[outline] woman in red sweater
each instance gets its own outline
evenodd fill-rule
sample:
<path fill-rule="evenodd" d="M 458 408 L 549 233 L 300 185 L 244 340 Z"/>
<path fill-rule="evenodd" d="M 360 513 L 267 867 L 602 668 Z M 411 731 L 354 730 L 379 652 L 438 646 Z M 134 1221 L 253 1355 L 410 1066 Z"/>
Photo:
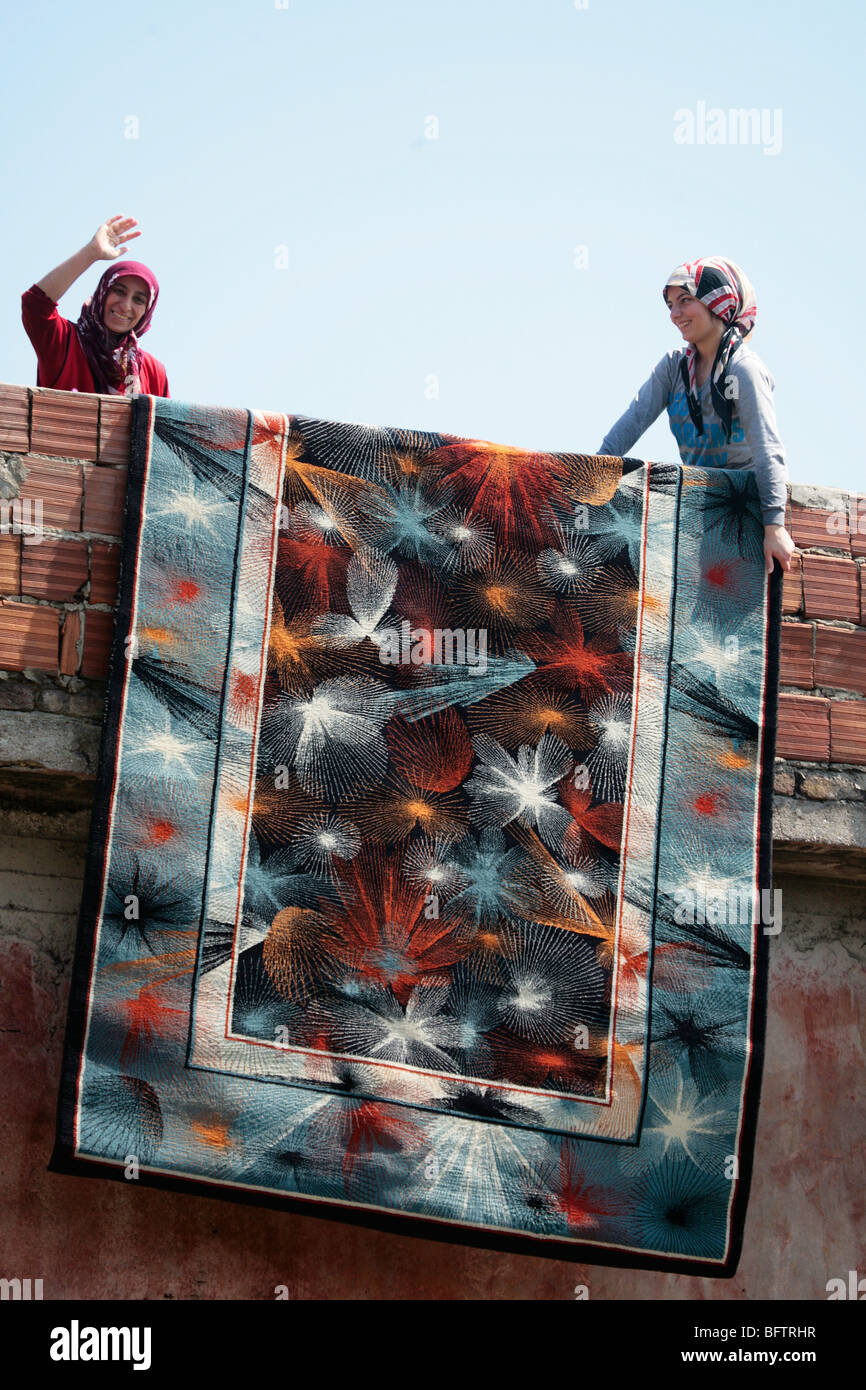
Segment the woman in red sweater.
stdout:
<path fill-rule="evenodd" d="M 109 394 L 170 396 L 164 365 L 139 347 L 139 340 L 149 327 L 160 289 L 150 268 L 138 262 L 118 260 L 127 242 L 140 235 L 135 219 L 116 215 L 102 225 L 88 244 L 33 285 L 22 295 L 22 320 L 38 358 L 37 385 L 61 390 Z M 92 296 L 84 304 L 76 324 L 60 316 L 56 303 L 85 270 L 99 260 L 116 261 L 102 276 Z"/>

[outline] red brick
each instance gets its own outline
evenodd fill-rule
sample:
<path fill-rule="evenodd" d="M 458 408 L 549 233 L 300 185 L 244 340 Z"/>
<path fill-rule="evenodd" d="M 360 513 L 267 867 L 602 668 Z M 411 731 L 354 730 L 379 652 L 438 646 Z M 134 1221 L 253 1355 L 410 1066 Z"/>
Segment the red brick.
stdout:
<path fill-rule="evenodd" d="M 0 385 L 0 449 L 10 453 L 26 454 L 29 450 L 29 430 L 30 396 L 28 387 L 11 385 Z"/>
<path fill-rule="evenodd" d="M 127 469 L 93 465 L 84 465 L 84 512 L 83 529 L 88 532 L 95 532 L 105 535 L 120 536 L 123 522 L 127 481 Z"/>
<path fill-rule="evenodd" d="M 790 520 L 789 529 L 796 545 L 801 548 L 820 547 L 849 551 L 850 546 L 847 523 L 844 517 L 840 520 L 838 515 L 827 510 L 808 508 L 793 500 L 790 505 Z M 827 524 L 833 516 L 833 524 Z"/>
<path fill-rule="evenodd" d="M 45 390 L 40 388 L 33 391 L 31 421 L 31 449 L 33 453 L 94 460 L 97 456 L 98 440 L 98 400 L 92 393 Z"/>
<path fill-rule="evenodd" d="M 779 694 L 779 705 L 776 756 L 815 761 L 828 761 L 830 748 L 829 700 L 824 698 L 783 693 Z"/>
<path fill-rule="evenodd" d="M 812 652 L 814 630 L 812 624 L 782 623 L 781 635 L 780 684 L 785 685 L 793 685 L 810 691 L 814 684 Z"/>
<path fill-rule="evenodd" d="M 866 557 L 866 494 L 851 494 L 850 499 L 849 517 L 851 550 L 853 555 L 857 557 Z"/>
<path fill-rule="evenodd" d="M 859 571 L 860 593 L 860 624 L 866 628 L 866 563 L 861 562 L 858 567 Z"/>
<path fill-rule="evenodd" d="M 63 675 L 74 675 L 78 672 L 79 658 L 77 647 L 81 632 L 81 610 L 75 609 L 67 612 L 64 619 L 62 631 L 60 655 L 60 670 Z"/>
<path fill-rule="evenodd" d="M 849 631 L 844 629 L 819 625 L 816 630 L 814 673 L 814 684 L 818 686 L 829 686 L 857 692 L 866 695 L 866 630 Z"/>
<path fill-rule="evenodd" d="M 836 556 L 804 554 L 803 559 L 804 587 L 804 610 L 806 617 L 835 619 L 859 623 L 860 613 L 857 566 L 853 560 Z"/>
<path fill-rule="evenodd" d="M 866 700 L 842 701 L 833 700 L 831 704 L 830 715 L 831 737 L 831 761 L 862 764 L 866 763 Z"/>
<path fill-rule="evenodd" d="M 130 398 L 119 399 L 111 396 L 99 396 L 99 441 L 98 456 L 99 462 L 109 464 L 127 464 L 129 460 L 132 403 Z"/>
<path fill-rule="evenodd" d="M 783 614 L 797 614 L 801 612 L 803 607 L 803 577 L 802 558 L 799 552 L 794 552 L 791 557 L 791 570 L 783 573 L 783 593 L 782 610 Z"/>
<path fill-rule="evenodd" d="M 21 592 L 20 583 L 22 536 L 14 534 L 0 535 L 0 593 L 17 595 Z"/>
<path fill-rule="evenodd" d="M 91 582 L 90 603 L 106 603 L 116 607 L 118 596 L 118 586 L 120 555 L 120 545 L 92 540 L 90 572 Z"/>
<path fill-rule="evenodd" d="M 104 679 L 107 677 L 110 648 L 115 619 L 114 614 L 88 608 L 84 612 L 84 646 L 80 674 L 85 677 Z"/>
<path fill-rule="evenodd" d="M 76 464 L 38 460 L 28 456 L 24 461 L 28 469 L 21 491 L 21 498 L 41 499 L 43 504 L 42 522 L 44 526 L 75 531 L 79 531 L 81 526 L 82 482 L 80 466 Z"/>
<path fill-rule="evenodd" d="M 56 672 L 58 668 L 58 642 L 59 620 L 58 610 L 47 606 L 2 602 L 0 606 L 0 668 L 20 670 L 29 667 Z"/>
<path fill-rule="evenodd" d="M 24 545 L 22 555 L 21 592 L 29 596 L 57 600 L 68 600 L 74 598 L 88 576 L 87 540 L 54 540 L 44 539 L 39 545 Z"/>

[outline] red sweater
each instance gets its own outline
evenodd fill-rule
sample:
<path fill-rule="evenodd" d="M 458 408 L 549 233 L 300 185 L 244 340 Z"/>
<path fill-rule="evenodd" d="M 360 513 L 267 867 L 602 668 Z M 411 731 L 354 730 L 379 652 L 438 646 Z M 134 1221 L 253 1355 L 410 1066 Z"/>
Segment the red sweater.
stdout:
<path fill-rule="evenodd" d="M 61 390 L 97 393 L 97 387 L 74 325 L 59 314 L 57 304 L 35 284 L 22 295 L 22 321 L 38 358 L 37 385 Z M 140 388 L 142 394 L 169 397 L 169 392 L 165 368 L 155 357 L 139 349 L 141 355 Z"/>

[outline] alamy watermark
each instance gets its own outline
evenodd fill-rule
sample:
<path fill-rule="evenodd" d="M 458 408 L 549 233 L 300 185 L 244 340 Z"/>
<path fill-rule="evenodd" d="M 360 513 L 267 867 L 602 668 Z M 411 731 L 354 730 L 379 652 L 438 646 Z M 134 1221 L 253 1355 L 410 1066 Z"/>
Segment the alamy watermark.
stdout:
<path fill-rule="evenodd" d="M 852 1269 L 847 1272 L 847 1280 L 841 1277 L 830 1278 L 825 1285 L 828 1301 L 846 1300 L 861 1301 L 866 1301 L 866 1278 L 860 1278 L 858 1270 Z"/>
<path fill-rule="evenodd" d="M 839 535 L 843 536 L 852 535 L 866 535 L 866 498 L 849 496 L 847 507 L 839 507 L 829 513 L 826 518 L 826 529 L 829 535 Z"/>
<path fill-rule="evenodd" d="M 23 536 L 25 545 L 40 544 L 44 537 L 43 522 L 43 498 L 23 498 L 17 497 L 8 500 L 0 498 L 0 535 L 10 534 Z"/>
<path fill-rule="evenodd" d="M 782 147 L 782 108 L 732 108 L 708 107 L 705 101 L 699 100 L 694 111 L 688 108 L 679 108 L 674 113 L 674 143 L 688 145 L 762 145 L 764 155 L 779 155 Z"/>
<path fill-rule="evenodd" d="M 27 1301 L 43 1299 L 43 1278 L 38 1278 L 2 1277 L 0 1281 L 0 1301 Z"/>
<path fill-rule="evenodd" d="M 764 935 L 777 936 L 782 928 L 782 890 L 729 888 L 727 892 L 714 890 L 711 885 L 700 882 L 694 887 L 676 889 L 674 895 L 677 905 L 672 916 L 678 925 L 732 925 L 751 926 L 756 920 L 763 924 Z"/>
<path fill-rule="evenodd" d="M 474 673 L 485 674 L 487 670 L 487 630 L 474 628 L 440 629 L 413 628 L 410 622 L 404 619 L 398 627 L 381 627 L 376 630 L 375 641 L 379 649 L 379 660 L 384 665 L 460 665 L 469 668 Z"/>
<path fill-rule="evenodd" d="M 147 1326 L 83 1326 L 74 1318 L 68 1326 L 60 1325 L 52 1329 L 49 1356 L 54 1361 L 116 1361 L 131 1362 L 134 1371 L 148 1370 L 151 1365 L 152 1329 Z"/>

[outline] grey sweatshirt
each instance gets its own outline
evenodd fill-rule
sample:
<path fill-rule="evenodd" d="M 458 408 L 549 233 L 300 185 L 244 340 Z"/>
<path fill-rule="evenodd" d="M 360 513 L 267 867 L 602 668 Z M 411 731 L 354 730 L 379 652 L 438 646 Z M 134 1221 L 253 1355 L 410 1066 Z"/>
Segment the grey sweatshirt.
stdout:
<path fill-rule="evenodd" d="M 730 444 L 726 442 L 722 423 L 713 406 L 709 376 L 699 391 L 705 432 L 699 436 L 691 419 L 679 365 L 686 352 L 680 348 L 669 349 L 600 445 L 598 453 L 624 457 L 665 408 L 683 463 L 702 467 L 749 468 L 755 473 L 764 524 L 784 524 L 787 494 L 785 452 L 777 431 L 773 393 L 775 381 L 764 363 L 745 343 L 740 345 L 730 362 L 727 375 L 737 383 L 729 388 L 734 411 Z"/>

